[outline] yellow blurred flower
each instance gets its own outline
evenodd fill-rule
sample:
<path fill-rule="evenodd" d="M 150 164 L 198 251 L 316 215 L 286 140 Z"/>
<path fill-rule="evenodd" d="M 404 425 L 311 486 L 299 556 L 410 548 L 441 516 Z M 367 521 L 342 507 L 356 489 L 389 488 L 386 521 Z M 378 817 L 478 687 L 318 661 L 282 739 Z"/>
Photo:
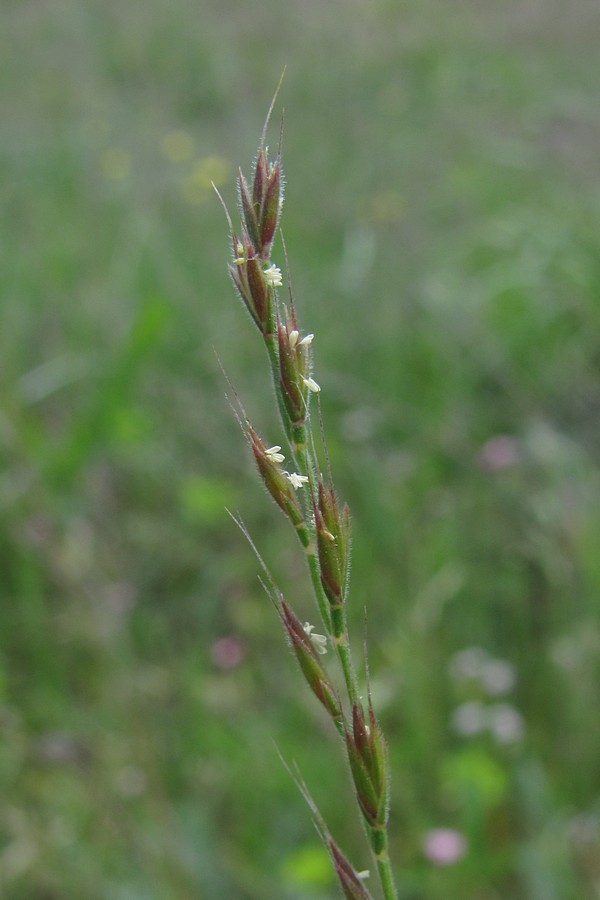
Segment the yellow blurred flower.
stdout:
<path fill-rule="evenodd" d="M 389 190 L 375 195 L 371 200 L 366 209 L 366 218 L 371 224 L 382 225 L 393 223 L 398 221 L 403 217 L 405 201 L 403 195 L 394 190 Z"/>
<path fill-rule="evenodd" d="M 129 153 L 121 148 L 117 147 L 112 147 L 105 150 L 100 157 L 100 169 L 104 177 L 116 181 L 125 179 L 129 176 L 131 169 L 131 157 Z"/>
<path fill-rule="evenodd" d="M 212 190 L 212 182 L 216 185 L 222 184 L 229 175 L 229 165 L 223 157 L 216 155 L 210 155 L 199 160 L 195 163 L 191 171 L 181 182 L 181 191 L 184 199 L 193 204 L 202 203 Z"/>
<path fill-rule="evenodd" d="M 183 130 L 175 130 L 164 135 L 161 144 L 161 149 L 163 154 L 170 162 L 175 163 L 182 162 L 191 158 L 194 150 L 194 143 L 193 139 L 189 133 Z"/>

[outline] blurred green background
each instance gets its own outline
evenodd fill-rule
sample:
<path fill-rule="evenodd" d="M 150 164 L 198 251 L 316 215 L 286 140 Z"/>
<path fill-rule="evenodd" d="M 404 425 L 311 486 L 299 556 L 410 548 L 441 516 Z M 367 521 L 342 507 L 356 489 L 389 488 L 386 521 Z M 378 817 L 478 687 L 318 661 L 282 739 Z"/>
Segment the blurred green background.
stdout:
<path fill-rule="evenodd" d="M 250 168 L 269 101 L 284 65 L 286 199 L 283 222 L 301 324 L 315 335 L 315 358 L 336 484 L 355 515 L 351 624 L 360 647 L 367 605 L 373 691 L 390 744 L 393 773 L 392 852 L 404 900 L 583 900 L 600 897 L 600 476 L 600 165 L 600 8 L 596 2 L 387 0 L 314 2 L 4 0 L 0 33 L 1 137 L 1 400 L 0 895 L 11 900 L 328 900 L 337 890 L 304 802 L 276 754 L 297 762 L 338 842 L 361 869 L 370 866 L 337 739 L 301 681 L 258 580 L 256 559 L 224 509 L 238 510 L 300 616 L 314 619 L 301 556 L 283 518 L 261 489 L 226 401 L 216 349 L 256 425 L 271 443 L 281 443 L 263 349 L 226 276 L 227 230 L 210 179 L 233 207 L 236 167 Z"/>

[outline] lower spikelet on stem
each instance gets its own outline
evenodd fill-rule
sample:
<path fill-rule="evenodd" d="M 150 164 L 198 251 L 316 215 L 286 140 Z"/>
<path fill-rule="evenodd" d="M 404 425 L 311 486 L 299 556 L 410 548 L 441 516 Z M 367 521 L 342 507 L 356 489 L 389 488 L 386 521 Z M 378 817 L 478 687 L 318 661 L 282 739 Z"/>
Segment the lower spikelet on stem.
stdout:
<path fill-rule="evenodd" d="M 317 446 L 328 456 L 321 428 L 313 430 L 310 413 L 311 397 L 321 390 L 313 375 L 313 334 L 300 331 L 288 275 L 288 305 L 281 303 L 277 292 L 284 282 L 280 269 L 271 259 L 273 241 L 278 231 L 283 200 L 281 134 L 275 158 L 271 162 L 265 140 L 274 97 L 265 124 L 251 179 L 240 170 L 237 181 L 240 226 L 236 232 L 223 200 L 230 233 L 232 260 L 228 267 L 235 288 L 261 336 L 267 353 L 277 407 L 291 462 L 290 468 L 284 468 L 286 457 L 279 444 L 268 445 L 243 414 L 238 416 L 263 484 L 296 533 L 307 560 L 309 579 L 325 634 L 318 634 L 308 622 L 304 624 L 274 583 L 244 526 L 236 519 L 254 549 L 271 585 L 268 590 L 306 683 L 330 717 L 343 742 L 355 791 L 358 811 L 367 834 L 384 900 L 397 897 L 388 851 L 387 828 L 390 778 L 387 747 L 368 692 L 366 714 L 360 694 L 348 633 L 346 610 L 348 595 L 350 542 L 350 513 L 347 505 L 340 506 L 330 475 L 324 481 Z M 312 811 L 344 897 L 356 900 L 372 898 L 364 882 L 366 875 L 355 870 L 334 841 L 302 780 L 295 778 Z M 337 657 L 345 699 L 337 686 L 324 659 L 329 644 Z"/>

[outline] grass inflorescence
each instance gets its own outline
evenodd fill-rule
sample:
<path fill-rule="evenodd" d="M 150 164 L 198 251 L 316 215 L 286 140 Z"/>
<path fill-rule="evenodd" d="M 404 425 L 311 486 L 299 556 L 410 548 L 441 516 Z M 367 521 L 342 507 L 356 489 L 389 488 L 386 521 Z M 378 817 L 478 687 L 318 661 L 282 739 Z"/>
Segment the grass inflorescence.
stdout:
<path fill-rule="evenodd" d="M 306 555 L 308 574 L 324 634 L 315 631 L 315 626 L 303 622 L 275 584 L 259 555 L 268 577 L 267 591 L 274 603 L 289 644 L 309 688 L 326 711 L 342 740 L 356 794 L 357 809 L 367 834 L 385 900 L 391 900 L 397 896 L 388 850 L 388 822 L 390 777 L 387 748 L 381 727 L 375 713 L 368 684 L 366 703 L 361 695 L 348 632 L 346 609 L 349 592 L 351 521 L 348 505 L 340 502 L 332 480 L 319 405 L 320 386 L 314 375 L 313 334 L 300 328 L 288 271 L 286 303 L 278 295 L 285 278 L 272 256 L 273 243 L 279 231 L 283 197 L 281 133 L 275 157 L 270 159 L 265 140 L 273 103 L 263 129 L 251 179 L 247 180 L 240 168 L 237 181 L 240 226 L 236 229 L 224 203 L 230 234 L 232 258 L 228 268 L 233 284 L 262 339 L 267 352 L 275 397 L 288 450 L 265 440 L 251 424 L 237 396 L 236 415 L 250 447 L 263 484 L 292 527 Z M 334 841 L 303 783 L 300 788 L 311 806 L 318 829 L 331 858 L 340 887 L 347 898 L 370 898 L 363 874 L 355 870 Z M 329 645 L 338 661 L 340 677 L 336 679 L 325 659 Z M 365 648 L 364 670 L 368 671 Z"/>

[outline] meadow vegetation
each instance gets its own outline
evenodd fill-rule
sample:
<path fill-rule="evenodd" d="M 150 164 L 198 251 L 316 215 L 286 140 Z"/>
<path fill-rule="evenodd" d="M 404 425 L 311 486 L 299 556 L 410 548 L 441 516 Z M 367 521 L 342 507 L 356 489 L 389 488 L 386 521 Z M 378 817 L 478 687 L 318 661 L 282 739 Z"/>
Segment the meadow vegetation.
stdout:
<path fill-rule="evenodd" d="M 252 458 L 225 401 L 216 348 L 256 427 L 281 442 L 262 351 L 224 273 L 228 234 L 211 180 L 233 206 L 236 168 L 255 154 L 257 133 L 284 65 L 286 199 L 283 222 L 302 327 L 315 333 L 315 357 L 336 487 L 354 512 L 350 632 L 361 641 L 365 605 L 374 703 L 388 739 L 392 774 L 391 852 L 403 900 L 592 900 L 600 897 L 600 428 L 599 10 L 594 2 L 519 1 L 448 4 L 426 0 L 315 3 L 99 2 L 8 0 L 0 33 L 1 127 L 0 540 L 3 626 L 0 632 L 0 896 L 15 900 L 330 900 L 337 888 L 309 811 L 276 753 L 296 761 L 337 841 L 360 868 L 370 866 L 360 827 L 346 811 L 353 790 L 323 709 L 298 683 L 296 667 L 258 578 L 258 564 L 224 508 L 240 512 L 281 587 L 306 619 L 314 618 L 300 551 L 255 477 Z"/>

